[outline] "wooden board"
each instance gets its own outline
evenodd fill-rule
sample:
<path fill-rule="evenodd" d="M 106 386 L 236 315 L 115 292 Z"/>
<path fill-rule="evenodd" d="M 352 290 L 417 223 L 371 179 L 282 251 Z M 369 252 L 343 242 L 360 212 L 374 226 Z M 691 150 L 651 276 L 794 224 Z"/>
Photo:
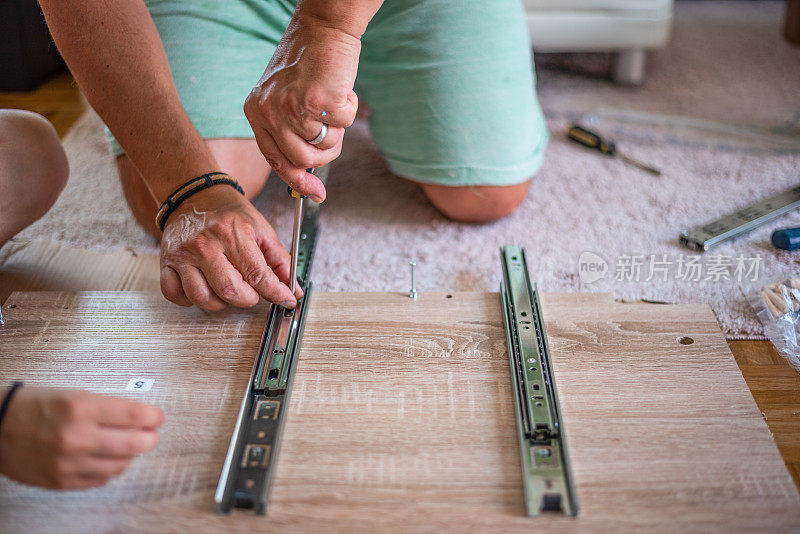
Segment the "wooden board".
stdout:
<path fill-rule="evenodd" d="M 90 292 L 86 293 L 14 293 L 5 304 L 9 325 L 0 331 L 0 377 L 63 387 L 84 387 L 94 391 L 141 399 L 164 407 L 169 417 L 159 449 L 135 462 L 130 471 L 107 487 L 84 492 L 54 493 L 0 481 L 1 531 L 137 531 L 229 529 L 239 531 L 609 531 L 618 529 L 668 531 L 795 531 L 800 528 L 800 503 L 790 477 L 708 307 L 616 303 L 600 294 L 544 294 L 543 303 L 581 510 L 578 519 L 551 516 L 535 519 L 524 518 L 517 442 L 499 297 L 495 294 L 424 294 L 415 302 L 400 294 L 316 294 L 313 298 L 268 517 L 242 512 L 220 517 L 213 513 L 212 495 L 263 324 L 265 308 L 212 315 L 173 306 L 156 294 Z M 156 378 L 150 392 L 135 394 L 123 390 L 130 377 Z M 690 346 L 676 342 L 683 335 L 694 339 Z"/>
<path fill-rule="evenodd" d="M 46 241 L 12 241 L 0 249 L 0 304 L 14 291 L 75 291 L 100 290 L 159 291 L 158 256 L 124 249 L 103 253 Z M 796 486 L 800 488 L 800 376 L 775 350 L 770 342 L 753 340 L 739 341 L 729 340 L 728 344 L 782 455 L 784 461 L 792 474 Z"/>
<path fill-rule="evenodd" d="M 159 257 L 149 254 L 139 253 L 130 249 L 120 249 L 107 253 L 103 253 L 44 240 L 26 241 L 12 240 L 0 249 L 0 303 L 4 303 L 7 297 L 15 291 L 64 291 L 111 290 L 160 291 Z"/>

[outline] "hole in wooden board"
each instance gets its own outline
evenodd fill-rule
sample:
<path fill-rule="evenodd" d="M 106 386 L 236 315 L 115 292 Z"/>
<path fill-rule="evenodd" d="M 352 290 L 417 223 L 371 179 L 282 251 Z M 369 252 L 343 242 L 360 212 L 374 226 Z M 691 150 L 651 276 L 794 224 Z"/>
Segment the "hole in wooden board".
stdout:
<path fill-rule="evenodd" d="M 530 367 L 529 370 L 530 371 L 534 372 L 535 371 L 538 369 L 535 367 Z"/>
<path fill-rule="evenodd" d="M 8 307 L 11 308 L 15 308 L 17 307 L 16 304 L 12 304 Z"/>
<path fill-rule="evenodd" d="M 694 339 L 688 336 L 681 336 L 676 339 L 676 341 L 680 344 L 685 345 L 689 345 L 694 343 Z"/>
<path fill-rule="evenodd" d="M 539 384 L 533 384 L 533 388 L 534 390 L 538 390 L 540 389 Z"/>
<path fill-rule="evenodd" d="M 453 295 L 449 294 L 448 295 L 447 293 L 446 298 L 449 299 L 453 298 Z"/>
<path fill-rule="evenodd" d="M 527 315 L 527 312 L 523 311 L 519 314 L 524 317 L 528 316 Z"/>
<path fill-rule="evenodd" d="M 539 407 L 543 406 L 542 405 L 542 403 L 540 402 L 536 402 L 536 406 Z"/>

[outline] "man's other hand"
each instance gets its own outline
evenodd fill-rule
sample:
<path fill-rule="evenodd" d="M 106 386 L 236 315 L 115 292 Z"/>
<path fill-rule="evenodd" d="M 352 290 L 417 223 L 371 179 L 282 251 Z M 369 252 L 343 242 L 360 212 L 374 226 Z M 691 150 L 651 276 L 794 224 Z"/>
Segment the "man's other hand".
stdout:
<path fill-rule="evenodd" d="M 22 387 L 16 392 L 9 405 L 0 430 L 0 473 L 20 482 L 55 489 L 81 489 L 104 485 L 112 478 L 124 472 L 136 456 L 154 449 L 159 441 L 158 429 L 164 421 L 164 414 L 161 409 L 126 400 L 77 391 Z"/>
<path fill-rule="evenodd" d="M 271 302 L 293 309 L 303 293 L 298 284 L 295 295 L 290 291 L 290 256 L 269 224 L 248 200 L 231 187 L 219 185 L 199 192 L 182 204 L 167 220 L 161 243 L 161 290 L 167 299 L 181 306 L 195 305 L 208 311 L 219 311 L 229 304 L 238 307 L 250 307 L 257 304 L 260 295 Z"/>
<path fill-rule="evenodd" d="M 305 16 L 298 9 L 269 63 L 264 74 L 245 102 L 244 111 L 252 127 L 259 147 L 271 167 L 293 189 L 317 202 L 323 202 L 326 188 L 318 178 L 305 171 L 309 168 L 320 167 L 336 159 L 341 152 L 344 129 L 350 126 L 355 119 L 358 103 L 354 88 L 361 45 L 359 38 L 310 16 Z M 320 133 L 323 123 L 327 124 L 327 134 L 319 145 L 310 144 Z"/>

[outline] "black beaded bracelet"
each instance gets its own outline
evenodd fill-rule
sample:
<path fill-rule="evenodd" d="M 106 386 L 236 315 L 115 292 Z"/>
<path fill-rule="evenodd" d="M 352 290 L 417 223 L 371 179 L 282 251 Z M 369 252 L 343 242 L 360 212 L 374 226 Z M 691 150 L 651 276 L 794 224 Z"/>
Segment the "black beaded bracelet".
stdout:
<path fill-rule="evenodd" d="M 2 429 L 2 423 L 7 411 L 13 396 L 18 389 L 23 385 L 21 381 L 15 381 L 8 390 L 2 404 L 0 404 L 0 429 Z"/>
<path fill-rule="evenodd" d="M 212 172 L 193 179 L 187 182 L 174 191 L 161 205 L 156 216 L 156 224 L 161 231 L 163 231 L 168 218 L 180 205 L 184 201 L 194 194 L 200 191 L 219 184 L 225 184 L 234 187 L 240 194 L 244 195 L 243 190 L 236 180 L 224 173 L 220 172 Z"/>

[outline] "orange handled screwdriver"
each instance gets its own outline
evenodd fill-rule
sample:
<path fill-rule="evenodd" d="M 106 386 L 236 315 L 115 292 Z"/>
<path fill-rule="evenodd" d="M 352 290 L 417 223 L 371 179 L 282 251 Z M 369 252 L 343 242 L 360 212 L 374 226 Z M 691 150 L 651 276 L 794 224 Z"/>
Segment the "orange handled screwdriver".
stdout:
<path fill-rule="evenodd" d="M 577 125 L 573 125 L 567 132 L 567 137 L 571 140 L 588 148 L 596 150 L 610 157 L 617 156 L 625 162 L 643 170 L 656 176 L 661 176 L 661 171 L 644 163 L 624 154 L 618 152 L 614 142 L 603 138 L 598 134 Z"/>

